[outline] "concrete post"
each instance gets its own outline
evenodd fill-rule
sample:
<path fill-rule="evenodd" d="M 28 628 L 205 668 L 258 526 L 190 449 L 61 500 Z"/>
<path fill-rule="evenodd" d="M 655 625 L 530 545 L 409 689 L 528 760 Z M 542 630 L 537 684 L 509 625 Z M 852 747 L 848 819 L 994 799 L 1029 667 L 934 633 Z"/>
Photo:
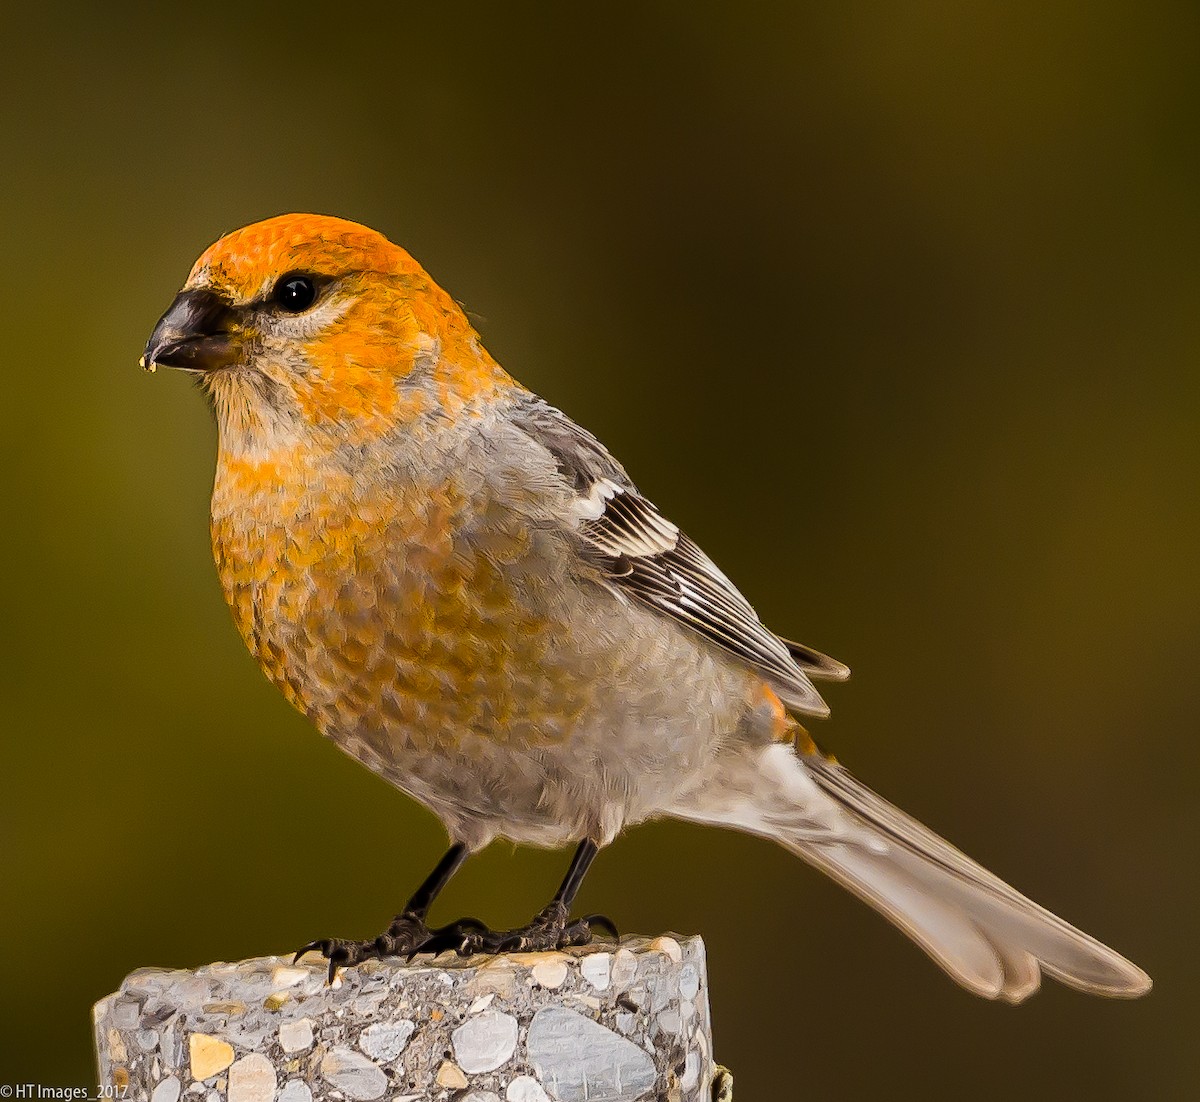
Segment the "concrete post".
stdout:
<path fill-rule="evenodd" d="M 634 937 L 558 952 L 460 959 L 452 954 L 402 961 L 371 962 L 344 970 L 327 986 L 324 961 L 311 954 L 297 965 L 284 958 L 268 957 L 186 971 L 139 970 L 93 1008 L 100 1082 L 131 1102 L 303 1102 L 326 1099 L 359 1102 L 551 1102 L 710 1102 L 715 1087 L 704 945 L 699 937 Z"/>

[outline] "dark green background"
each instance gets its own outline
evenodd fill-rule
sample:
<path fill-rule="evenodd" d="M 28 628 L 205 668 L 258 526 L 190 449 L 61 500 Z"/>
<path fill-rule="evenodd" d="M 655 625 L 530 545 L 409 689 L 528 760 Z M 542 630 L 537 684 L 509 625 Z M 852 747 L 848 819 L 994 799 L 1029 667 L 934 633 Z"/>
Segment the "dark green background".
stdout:
<path fill-rule="evenodd" d="M 3 578 L 0 1081 L 90 1082 L 90 1004 L 138 965 L 185 966 L 287 949 L 320 933 L 374 934 L 441 850 L 435 820 L 318 738 L 262 679 L 234 633 L 213 574 L 205 522 L 215 434 L 203 401 L 182 377 L 136 370 L 142 342 L 200 250 L 226 229 L 288 209 L 332 212 L 372 224 L 407 246 L 472 312 L 497 359 L 605 439 L 650 496 L 706 546 L 775 627 L 847 660 L 856 677 L 828 692 L 836 716 L 816 733 L 862 776 L 1047 905 L 1129 954 L 1157 979 L 1149 999 L 1121 1005 L 1050 987 L 1019 1011 L 971 999 L 867 909 L 768 843 L 697 827 L 655 824 L 633 831 L 600 860 L 580 900 L 632 931 L 702 931 L 709 946 L 718 1053 L 737 1073 L 738 1098 L 1189 1098 L 1197 1083 L 1197 918 L 1198 382 L 1199 14 L 1188 3 L 1030 4 L 444 5 L 219 7 L 141 13 L 29 6 L 4 16 L 2 130 Z M 566 857 L 497 847 L 468 867 L 438 910 L 515 923 L 543 901 Z"/>

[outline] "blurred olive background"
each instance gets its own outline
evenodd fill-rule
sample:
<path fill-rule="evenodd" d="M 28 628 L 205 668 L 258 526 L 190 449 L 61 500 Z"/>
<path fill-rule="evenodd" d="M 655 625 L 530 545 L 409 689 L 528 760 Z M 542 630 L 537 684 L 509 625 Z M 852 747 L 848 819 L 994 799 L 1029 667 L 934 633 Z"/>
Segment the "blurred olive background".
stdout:
<path fill-rule="evenodd" d="M 1053 985 L 1019 1011 L 969 998 L 870 911 L 769 843 L 697 827 L 653 823 L 624 837 L 598 862 L 580 901 L 634 931 L 702 931 L 709 947 L 718 1055 L 736 1071 L 739 1098 L 1170 1098 L 1194 1096 L 1197 1080 L 1197 827 L 1199 582 L 1198 9 L 1185 4 L 780 4 L 396 5 L 377 11 L 299 5 L 9 9 L 2 61 L 3 236 L 3 731 L 0 1082 L 90 1083 L 90 1005 L 138 965 L 184 966 L 287 950 L 319 934 L 374 935 L 442 851 L 437 821 L 317 737 L 262 678 L 236 636 L 213 575 L 206 524 L 215 430 L 202 398 L 182 376 L 136 370 L 141 345 L 198 253 L 222 231 L 288 209 L 335 213 L 370 223 L 407 247 L 470 309 L 497 359 L 605 439 L 648 493 L 707 548 L 775 627 L 850 662 L 855 679 L 828 692 L 836 717 L 816 734 L 860 775 L 1045 904 L 1127 953 L 1156 977 L 1155 993 L 1133 1005 L 1092 1000 Z M 466 868 L 435 913 L 522 921 L 555 886 L 568 856 L 495 847 Z"/>

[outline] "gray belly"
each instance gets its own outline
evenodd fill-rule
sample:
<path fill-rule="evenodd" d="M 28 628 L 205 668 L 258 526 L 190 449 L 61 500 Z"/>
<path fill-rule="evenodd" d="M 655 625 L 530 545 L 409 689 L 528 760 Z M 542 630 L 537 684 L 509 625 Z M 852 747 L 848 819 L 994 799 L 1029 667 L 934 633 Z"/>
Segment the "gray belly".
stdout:
<path fill-rule="evenodd" d="M 319 724 L 347 752 L 436 813 L 454 838 L 478 849 L 497 836 L 533 846 L 559 847 L 588 836 L 606 844 L 626 825 L 648 818 L 670 806 L 748 719 L 755 678 L 703 642 L 648 611 L 598 590 L 577 602 L 570 635 L 546 651 L 543 664 L 510 669 L 513 690 L 509 715 L 496 715 L 493 702 L 445 684 L 446 698 L 412 715 L 399 707 L 383 722 Z"/>

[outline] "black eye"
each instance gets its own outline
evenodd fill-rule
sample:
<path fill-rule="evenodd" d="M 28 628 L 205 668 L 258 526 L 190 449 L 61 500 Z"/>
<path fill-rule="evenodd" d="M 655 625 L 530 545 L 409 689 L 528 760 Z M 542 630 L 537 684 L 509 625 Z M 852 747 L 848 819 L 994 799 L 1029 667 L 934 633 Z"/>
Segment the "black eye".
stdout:
<path fill-rule="evenodd" d="M 276 283 L 273 294 L 274 301 L 284 310 L 290 313 L 300 313 L 308 309 L 316 299 L 316 287 L 311 277 L 294 273 L 284 276 Z"/>

